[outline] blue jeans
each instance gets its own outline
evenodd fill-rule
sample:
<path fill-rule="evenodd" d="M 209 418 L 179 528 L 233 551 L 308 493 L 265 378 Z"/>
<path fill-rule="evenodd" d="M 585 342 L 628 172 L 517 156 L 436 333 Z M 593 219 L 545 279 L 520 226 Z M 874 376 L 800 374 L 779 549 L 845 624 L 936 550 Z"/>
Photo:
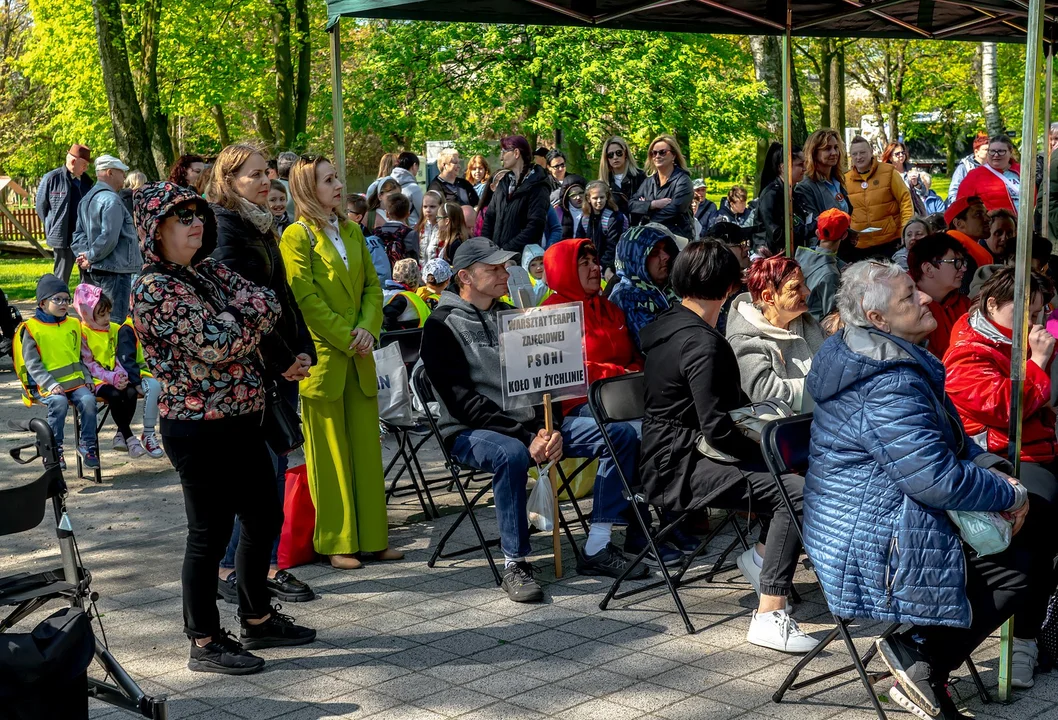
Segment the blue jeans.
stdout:
<path fill-rule="evenodd" d="M 288 456 L 278 456 L 268 447 L 276 477 L 281 513 L 285 497 L 285 477 L 289 464 Z M 239 542 L 241 527 L 240 517 L 236 516 L 231 537 L 225 555 L 220 564 L 220 568 L 231 569 L 235 568 L 235 557 Z M 298 405 L 298 383 L 287 381 L 281 378 L 277 378 L 278 388 L 281 396 L 296 409 Z M 278 559 L 278 550 L 281 532 L 276 535 L 272 548 L 271 559 L 271 565 L 276 567 Z"/>
<path fill-rule="evenodd" d="M 112 321 L 121 324 L 129 314 L 131 288 L 133 274 L 98 271 L 89 271 L 87 279 L 89 283 L 98 286 L 111 300 L 113 304 L 112 315 Z"/>
<path fill-rule="evenodd" d="M 94 395 L 87 387 L 83 386 L 64 393 L 55 393 L 42 397 L 41 401 L 47 406 L 47 423 L 52 431 L 59 448 L 63 446 L 65 431 L 65 422 L 71 397 L 76 406 L 81 420 L 79 444 L 86 448 L 96 450 L 98 446 L 96 434 L 96 400 Z"/>
<path fill-rule="evenodd" d="M 516 439 L 488 430 L 469 430 L 456 435 L 451 444 L 451 455 L 457 462 L 493 474 L 492 487 L 502 550 L 507 557 L 524 557 L 530 554 L 526 487 L 529 468 L 535 464 L 526 446 Z M 621 513 L 629 507 L 613 460 L 606 454 L 601 460 L 595 482 L 592 522 L 621 522 Z M 594 420 L 575 411 L 570 417 L 564 418 L 561 429 L 564 455 L 568 457 L 591 457 L 604 448 L 602 437 Z M 607 427 L 618 453 L 617 461 L 630 479 L 634 477 L 639 444 L 634 428 L 626 423 L 613 423 Z"/>

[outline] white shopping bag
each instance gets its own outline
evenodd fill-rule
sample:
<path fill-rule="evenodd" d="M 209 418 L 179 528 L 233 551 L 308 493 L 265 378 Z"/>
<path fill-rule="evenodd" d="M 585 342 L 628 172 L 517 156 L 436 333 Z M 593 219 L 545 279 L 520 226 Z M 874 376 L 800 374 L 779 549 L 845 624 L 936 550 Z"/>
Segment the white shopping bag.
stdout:
<path fill-rule="evenodd" d="M 549 476 L 550 463 L 546 466 L 538 469 L 538 478 L 527 501 L 528 522 L 543 532 L 551 532 L 554 526 L 554 505 L 553 490 Z"/>
<path fill-rule="evenodd" d="M 395 425 L 406 425 L 412 422 L 411 395 L 407 370 L 402 357 L 399 343 L 392 343 L 373 352 L 376 367 L 378 390 L 378 406 L 380 419 Z"/>

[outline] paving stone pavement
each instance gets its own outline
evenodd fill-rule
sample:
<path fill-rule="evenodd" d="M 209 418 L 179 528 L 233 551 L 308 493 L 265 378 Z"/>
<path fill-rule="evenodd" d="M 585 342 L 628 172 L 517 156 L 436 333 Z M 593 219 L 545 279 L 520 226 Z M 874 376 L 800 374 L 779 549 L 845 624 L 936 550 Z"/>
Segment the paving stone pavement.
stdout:
<path fill-rule="evenodd" d="M 414 497 L 399 499 L 391 506 L 391 543 L 407 555 L 401 563 L 373 563 L 358 571 L 337 571 L 319 563 L 294 571 L 320 593 L 315 601 L 282 609 L 319 631 L 317 642 L 310 646 L 260 651 L 269 662 L 264 673 L 240 678 L 193 673 L 186 669 L 188 641 L 182 634 L 179 571 L 184 539 L 184 515 L 177 477 L 166 461 L 132 460 L 103 450 L 104 485 L 69 478 L 68 503 L 85 565 L 92 571 L 100 615 L 111 650 L 148 693 L 169 696 L 169 718 L 323 720 L 329 718 L 524 720 L 559 718 L 566 720 L 727 720 L 870 720 L 875 717 L 860 681 L 850 674 L 789 694 L 781 705 L 770 697 L 798 658 L 751 646 L 744 640 L 755 596 L 736 570 L 680 591 L 698 631 L 689 636 L 663 587 L 598 609 L 607 582 L 577 575 L 569 548 L 565 545 L 565 577 L 556 581 L 549 536 L 534 536 L 534 557 L 547 598 L 541 605 L 515 605 L 495 586 L 482 556 L 473 554 L 427 568 L 430 552 L 458 509 L 457 495 L 439 491 L 437 501 L 447 514 L 438 521 L 424 521 Z M 1032 691 L 1017 691 L 1014 703 L 982 705 L 967 677 L 960 677 L 953 690 L 967 710 L 978 718 L 1058 718 L 1058 676 L 1041 675 Z M 47 522 L 33 532 L 0 538 L 0 574 L 54 564 L 53 533 Z M 833 625 L 811 574 L 802 568 L 795 581 L 803 600 L 793 612 L 803 628 L 819 638 Z M 5 453 L 22 438 L 5 421 L 40 414 L 21 407 L 11 372 L 0 372 L 0 449 Z M 996 638 L 991 638 L 974 655 L 986 684 L 994 690 L 998 663 Z M 802 674 L 809 678 L 845 665 L 843 648 L 833 645 Z M 25 482 L 38 472 L 0 459 L 0 484 Z M 132 715 L 92 701 L 91 717 L 115 720 Z M 424 451 L 427 474 L 438 476 L 437 452 Z M 494 514 L 488 508 L 479 513 L 486 533 L 495 533 Z M 235 628 L 234 606 L 219 603 L 223 620 Z M 453 547 L 471 541 L 470 527 L 456 532 Z M 871 627 L 857 645 L 867 648 Z M 883 697 L 892 681 L 876 686 Z M 713 544 L 723 548 L 729 536 Z"/>

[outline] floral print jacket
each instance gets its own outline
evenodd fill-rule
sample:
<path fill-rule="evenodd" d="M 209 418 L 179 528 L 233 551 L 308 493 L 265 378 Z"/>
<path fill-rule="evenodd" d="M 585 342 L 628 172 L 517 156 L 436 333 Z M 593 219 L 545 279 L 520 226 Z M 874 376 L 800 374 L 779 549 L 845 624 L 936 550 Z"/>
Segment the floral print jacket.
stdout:
<path fill-rule="evenodd" d="M 167 182 L 145 186 L 148 197 L 136 197 L 137 224 L 141 227 L 141 242 L 147 264 L 132 289 L 134 326 L 143 346 L 146 363 L 161 385 L 159 409 L 165 431 L 165 422 L 212 420 L 262 412 L 265 405 L 265 391 L 258 345 L 279 319 L 282 308 L 273 292 L 253 284 L 207 255 L 215 246 L 216 230 L 211 210 L 196 196 L 186 197 Z M 188 267 L 160 260 L 153 248 L 154 234 L 160 222 L 177 204 L 196 203 L 205 218 L 202 248 Z M 140 218 L 140 212 L 155 214 L 154 223 Z M 234 318 L 234 322 L 222 317 L 225 312 Z M 160 192 L 163 199 L 148 196 Z M 161 184 L 175 189 L 158 189 Z"/>

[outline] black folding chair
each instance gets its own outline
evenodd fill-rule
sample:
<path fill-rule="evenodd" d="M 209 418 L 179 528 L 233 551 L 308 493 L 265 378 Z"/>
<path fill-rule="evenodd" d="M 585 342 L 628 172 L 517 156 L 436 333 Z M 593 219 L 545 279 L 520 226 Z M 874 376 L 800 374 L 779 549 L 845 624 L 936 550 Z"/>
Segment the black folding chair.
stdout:
<path fill-rule="evenodd" d="M 417 453 L 432 436 L 428 426 L 414 420 L 409 424 L 398 424 L 382 419 L 380 423 L 384 432 L 393 435 L 397 442 L 397 451 L 384 470 L 385 477 L 391 477 L 386 492 L 387 503 L 394 497 L 400 497 L 414 491 L 427 520 L 440 517 L 429 487 L 429 483 L 417 458 Z M 421 328 L 382 333 L 379 343 L 381 348 L 398 342 L 402 358 L 409 375 L 419 358 L 422 334 Z M 398 484 L 406 471 L 410 480 L 410 488 L 399 488 Z M 396 474 L 389 476 L 399 461 Z"/>
<path fill-rule="evenodd" d="M 432 435 L 440 446 L 445 467 L 450 474 L 451 484 L 458 492 L 463 503 L 463 509 L 441 538 L 428 563 L 428 567 L 433 568 L 438 559 L 448 559 L 479 551 L 483 552 L 491 568 L 497 585 L 501 584 L 501 576 L 489 548 L 499 545 L 499 539 L 486 539 L 474 512 L 475 506 L 491 489 L 491 479 L 471 496 L 467 492 L 467 478 L 481 470 L 455 461 L 443 440 L 433 414 L 430 409 L 430 403 L 438 402 L 424 368 L 420 363 L 412 372 L 412 384 L 424 408 L 424 414 Z M 444 548 L 451 537 L 466 518 L 470 520 L 478 540 L 478 545 L 445 553 Z M 559 507 L 556 515 L 561 528 L 571 545 L 574 556 L 578 561 L 583 557 L 571 528 Z M 569 488 L 572 481 L 593 459 L 586 459 L 576 471 L 568 476 L 560 471 L 561 489 Z M 573 503 L 577 511 L 578 519 L 587 533 L 587 524 L 574 499 Z M 537 481 L 547 482 L 546 477 Z M 570 498 L 574 496 L 570 488 Z"/>
<path fill-rule="evenodd" d="M 54 436 L 44 420 L 37 418 L 21 424 L 9 423 L 13 428 L 36 435 L 34 441 L 9 451 L 15 461 L 23 466 L 42 458 L 45 472 L 31 484 L 0 490 L 0 536 L 34 530 L 44 519 L 47 500 L 51 501 L 62 567 L 36 572 L 26 572 L 0 577 L 0 606 L 13 608 L 0 621 L 0 638 L 18 623 L 49 603 L 59 601 L 93 618 L 97 594 L 91 589 L 92 575 L 83 565 L 74 534 L 70 528 L 65 501 L 67 489 L 59 463 Z M 147 696 L 107 649 L 104 634 L 102 643 L 96 636 L 94 657 L 107 675 L 104 681 L 89 677 L 87 681 L 87 696 L 154 720 L 165 720 L 167 713 L 166 698 Z M 2 657 L 9 643 L 0 642 L 0 658 L 23 666 L 26 658 Z M 32 449 L 36 452 L 31 457 L 24 457 L 23 452 Z"/>
<path fill-rule="evenodd" d="M 814 649 L 804 656 L 790 672 L 780 687 L 773 695 L 773 701 L 779 704 L 788 690 L 798 690 L 855 670 L 863 683 L 880 720 L 886 720 L 886 715 L 874 690 L 874 685 L 891 676 L 889 672 L 869 673 L 866 668 L 878 651 L 875 644 L 861 657 L 853 641 L 849 628 L 855 618 L 844 618 L 832 613 L 836 625 Z M 765 462 L 791 515 L 797 517 L 794 506 L 782 480 L 783 474 L 796 474 L 804 476 L 808 468 L 812 414 L 804 414 L 768 422 L 761 432 L 761 444 Z M 840 635 L 852 660 L 852 664 L 800 682 L 796 682 L 802 670 Z M 967 658 L 966 665 L 983 703 L 990 703 L 991 699 L 972 660 Z M 899 622 L 887 626 L 878 638 L 886 638 L 900 628 Z M 800 523 L 794 523 L 796 530 L 803 546 L 803 532 Z"/>
<path fill-rule="evenodd" d="M 656 558 L 660 558 L 658 547 L 669 533 L 689 517 L 692 511 L 681 513 L 664 526 L 666 515 L 658 509 L 657 513 L 661 527 L 656 535 L 652 535 L 648 524 L 639 511 L 631 512 L 647 540 L 646 546 L 614 582 L 600 604 L 599 608 L 605 610 L 612 599 L 621 599 L 660 587 L 666 586 L 685 625 L 688 634 L 696 633 L 678 592 L 678 587 L 704 579 L 710 583 L 716 574 L 730 570 L 735 566 L 723 562 L 740 543 L 744 551 L 749 547 L 745 533 L 734 520 L 736 516 L 733 512 L 707 534 L 691 555 L 684 558 L 679 569 L 672 576 L 663 563 L 659 563 L 663 579 L 618 594 L 621 584 L 649 552 Z M 589 407 L 603 437 L 607 451 L 616 458 L 616 449 L 606 427 L 607 423 L 626 422 L 641 420 L 645 414 L 644 405 L 645 376 L 641 373 L 633 373 L 597 381 L 589 387 Z M 723 550 L 711 569 L 703 574 L 690 578 L 684 577 L 694 561 L 720 532 L 729 525 L 734 528 L 737 538 Z M 618 471 L 627 497 L 636 505 L 648 504 L 642 493 L 635 490 L 618 465 Z"/>
<path fill-rule="evenodd" d="M 74 425 L 74 434 L 76 441 L 74 445 L 75 451 L 77 478 L 84 479 L 84 469 L 82 457 L 76 450 L 80 442 L 80 435 L 81 419 L 76 404 L 71 400 L 69 407 L 72 412 Z M 97 440 L 97 453 L 99 453 L 101 446 L 99 442 L 99 434 L 110 414 L 110 408 L 108 403 L 102 403 L 102 411 L 97 414 L 98 421 L 96 430 Z M 98 484 L 102 484 L 101 471 L 101 467 L 92 469 L 93 475 L 93 481 Z"/>

